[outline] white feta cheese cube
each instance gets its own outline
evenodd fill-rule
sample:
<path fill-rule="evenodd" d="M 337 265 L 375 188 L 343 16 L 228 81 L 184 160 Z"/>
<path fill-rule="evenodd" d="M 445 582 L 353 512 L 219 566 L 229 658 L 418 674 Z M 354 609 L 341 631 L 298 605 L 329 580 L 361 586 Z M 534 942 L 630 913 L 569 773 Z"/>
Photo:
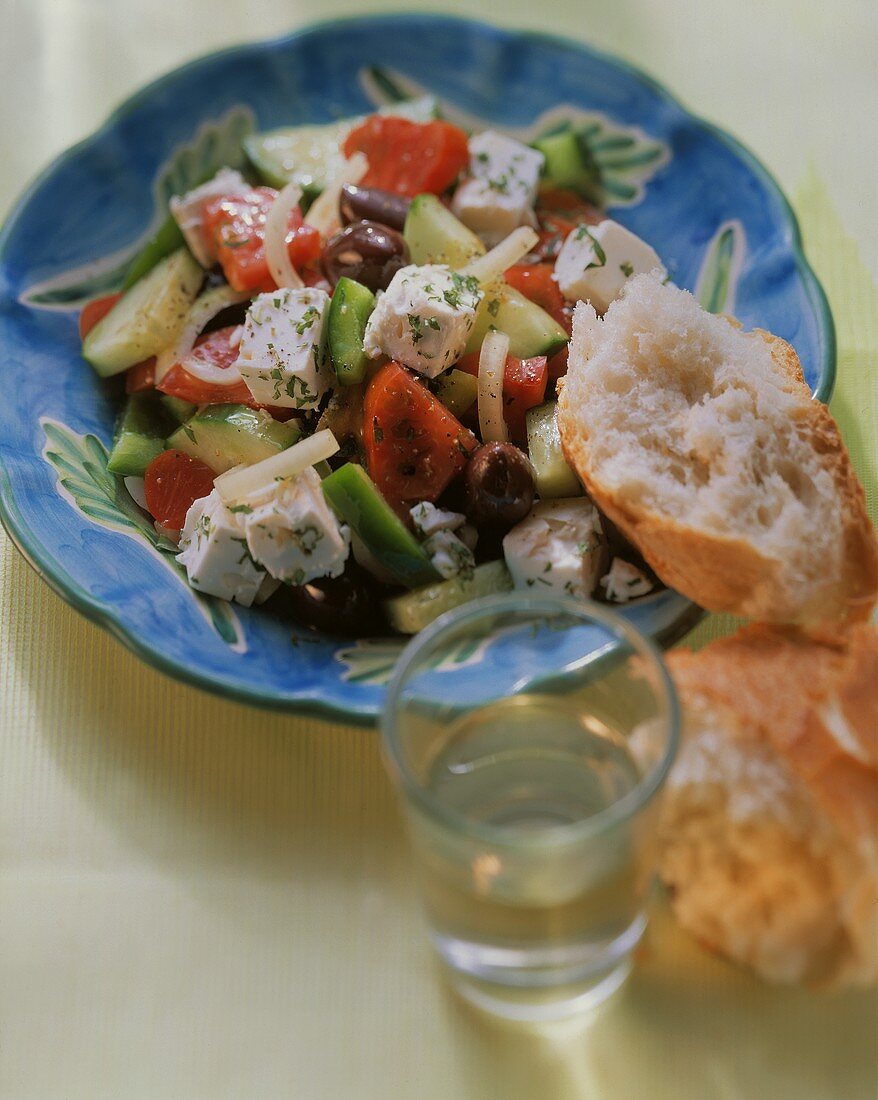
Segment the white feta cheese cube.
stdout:
<path fill-rule="evenodd" d="M 483 294 L 476 279 L 453 271 L 446 265 L 411 265 L 398 270 L 386 291 L 380 296 L 365 330 L 364 345 L 367 355 L 373 359 L 385 355 L 431 379 L 453 365 L 463 354 Z"/>
<path fill-rule="evenodd" d="M 452 531 L 441 528 L 423 542 L 423 548 L 429 556 L 433 566 L 443 578 L 448 579 L 459 576 L 463 579 L 471 579 L 475 568 L 475 561 L 473 553 Z"/>
<path fill-rule="evenodd" d="M 252 502 L 251 509 L 243 518 L 247 545 L 254 560 L 266 569 L 272 577 L 300 586 L 320 577 L 337 577 L 343 572 L 350 548 L 350 533 L 348 528 L 340 525 L 325 499 L 321 487 L 321 480 L 314 467 L 308 467 L 301 475 L 279 482 L 269 495 Z"/>
<path fill-rule="evenodd" d="M 171 214 L 177 223 L 192 254 L 204 268 L 210 268 L 216 261 L 216 252 L 213 244 L 205 234 L 203 224 L 203 211 L 205 202 L 209 199 L 232 195 L 239 195 L 249 190 L 249 186 L 240 172 L 224 166 L 213 179 L 181 196 L 172 197 L 169 204 Z"/>
<path fill-rule="evenodd" d="M 607 219 L 596 225 L 580 225 L 568 235 L 556 260 L 554 276 L 565 298 L 571 301 L 588 300 L 599 313 L 604 313 L 611 302 L 619 296 L 627 279 L 634 275 L 657 271 L 662 279 L 667 274 L 658 255 L 650 245 L 615 221 Z"/>
<path fill-rule="evenodd" d="M 515 140 L 492 131 L 484 131 L 469 140 L 470 161 L 469 168 L 470 177 L 458 186 L 452 202 L 452 209 L 459 219 L 482 238 L 489 247 L 496 244 L 521 224 L 534 224 L 533 206 L 544 158 L 540 152 Z"/>
<path fill-rule="evenodd" d="M 508 532 L 503 541 L 504 557 L 516 588 L 545 589 L 577 597 L 588 597 L 594 589 L 604 561 L 604 540 L 599 516 L 592 503 L 583 497 L 540 501 L 527 517 Z"/>
<path fill-rule="evenodd" d="M 416 531 L 423 538 L 427 538 L 439 531 L 455 531 L 466 523 L 466 518 L 464 514 L 438 508 L 430 501 L 422 501 L 411 508 L 409 513 Z"/>
<path fill-rule="evenodd" d="M 333 376 L 326 352 L 324 332 L 329 296 L 319 288 L 284 288 L 259 295 L 250 306 L 240 341 L 236 366 L 257 403 L 300 409 L 314 409 L 332 385 Z"/>
<path fill-rule="evenodd" d="M 600 585 L 605 591 L 606 598 L 613 602 L 623 603 L 631 599 L 646 595 L 653 589 L 653 583 L 645 573 L 630 563 L 617 557 L 613 561 L 608 573 L 600 579 Z"/>
<path fill-rule="evenodd" d="M 266 578 L 266 572 L 254 563 L 249 552 L 241 515 L 228 509 L 215 489 L 207 496 L 196 500 L 188 510 L 180 540 L 181 551 L 177 556 L 177 561 L 186 568 L 189 583 L 199 591 L 247 606 L 251 606 Z"/>

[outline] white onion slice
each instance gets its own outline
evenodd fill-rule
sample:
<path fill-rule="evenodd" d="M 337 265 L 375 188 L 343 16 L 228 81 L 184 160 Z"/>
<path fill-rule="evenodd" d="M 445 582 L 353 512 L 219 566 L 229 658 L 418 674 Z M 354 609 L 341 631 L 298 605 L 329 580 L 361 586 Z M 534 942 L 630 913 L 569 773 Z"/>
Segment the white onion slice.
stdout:
<path fill-rule="evenodd" d="M 505 271 L 516 263 L 533 249 L 539 240 L 537 233 L 529 226 L 520 226 L 484 255 L 474 259 L 461 269 L 461 274 L 473 276 L 482 284 L 489 284 L 502 277 Z"/>
<path fill-rule="evenodd" d="M 339 450 L 339 445 L 331 430 L 324 429 L 273 456 L 247 467 L 231 469 L 216 479 L 215 486 L 224 502 L 240 501 L 248 497 L 258 496 L 271 490 L 276 482 L 295 477 L 309 467 L 332 456 Z"/>
<path fill-rule="evenodd" d="M 155 375 L 156 384 L 160 383 L 171 368 L 182 361 L 193 348 L 198 337 L 207 323 L 228 306 L 247 300 L 251 297 L 250 293 L 235 291 L 231 286 L 220 286 L 209 289 L 198 297 L 188 311 L 177 339 L 157 356 Z M 224 370 L 216 370 L 217 375 L 222 375 L 219 384 L 230 385 L 241 379 L 237 370 L 231 367 Z M 197 373 L 194 369 L 190 373 Z"/>
<path fill-rule="evenodd" d="M 506 360 L 509 349 L 509 336 L 499 331 L 489 331 L 484 338 L 480 352 L 478 382 L 478 409 L 480 430 L 483 442 L 506 442 L 509 438 L 504 416 L 503 387 Z"/>
<path fill-rule="evenodd" d="M 292 181 L 279 192 L 268 213 L 264 229 L 264 243 L 266 260 L 270 273 L 278 288 L 302 288 L 304 283 L 290 260 L 287 242 L 290 214 L 299 204 L 302 194 L 301 187 Z"/>
<path fill-rule="evenodd" d="M 138 506 L 147 511 L 149 510 L 147 504 L 145 494 L 145 485 L 143 477 L 131 476 L 127 476 L 123 478 L 125 487 L 129 494 Z"/>
<path fill-rule="evenodd" d="M 368 171 L 368 160 L 363 152 L 356 152 L 344 162 L 336 176 L 330 181 L 308 210 L 305 220 L 311 226 L 318 229 L 324 237 L 329 237 L 341 227 L 339 204 L 343 184 L 357 184 Z"/>

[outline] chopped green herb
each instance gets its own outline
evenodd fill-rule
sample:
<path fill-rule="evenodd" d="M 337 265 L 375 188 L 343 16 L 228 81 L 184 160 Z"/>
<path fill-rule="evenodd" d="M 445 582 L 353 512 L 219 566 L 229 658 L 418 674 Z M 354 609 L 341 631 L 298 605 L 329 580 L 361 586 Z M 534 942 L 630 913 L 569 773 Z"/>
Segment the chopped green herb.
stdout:
<path fill-rule="evenodd" d="M 606 254 L 599 241 L 596 239 L 587 226 L 581 225 L 575 232 L 575 238 L 577 241 L 587 237 L 591 241 L 596 260 L 587 264 L 584 270 L 588 270 L 592 268 L 605 266 L 607 262 Z"/>
<path fill-rule="evenodd" d="M 422 330 L 422 318 L 418 315 L 408 314 L 407 318 L 412 334 L 412 342 L 415 346 L 424 338 L 424 334 Z"/>
<path fill-rule="evenodd" d="M 304 312 L 300 321 L 295 326 L 295 331 L 299 336 L 303 336 L 306 330 L 310 328 L 319 316 L 319 312 L 317 308 L 313 306 L 309 306 Z"/>
<path fill-rule="evenodd" d="M 250 554 L 247 544 L 246 539 L 242 537 L 232 537 L 232 541 L 239 544 L 242 548 L 242 553 L 236 564 L 241 564 L 248 559 L 252 560 Z"/>
<path fill-rule="evenodd" d="M 315 525 L 309 525 L 303 528 L 295 530 L 291 532 L 291 539 L 305 555 L 309 555 L 313 553 L 318 543 L 323 539 L 324 535 Z"/>

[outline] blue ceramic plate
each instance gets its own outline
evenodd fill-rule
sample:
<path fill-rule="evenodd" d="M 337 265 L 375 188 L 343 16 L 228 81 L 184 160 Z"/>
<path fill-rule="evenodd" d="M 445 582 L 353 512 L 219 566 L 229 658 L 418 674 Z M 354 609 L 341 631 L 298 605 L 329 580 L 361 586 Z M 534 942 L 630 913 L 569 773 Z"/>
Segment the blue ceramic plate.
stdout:
<path fill-rule="evenodd" d="M 0 237 L 0 346 L 5 398 L 0 430 L 0 513 L 12 539 L 48 583 L 81 612 L 106 627 L 147 662 L 183 680 L 242 701 L 371 723 L 378 709 L 399 642 L 342 643 L 298 631 L 266 610 L 248 610 L 191 592 L 170 551 L 105 466 L 115 415 L 114 399 L 80 357 L 76 314 L 84 301 L 119 286 L 129 260 L 165 216 L 167 199 L 210 171 L 240 158 L 241 137 L 252 129 L 330 120 L 367 111 L 396 98 L 433 93 L 447 117 L 474 128 L 491 125 L 528 140 L 550 128 L 572 127 L 594 155 L 611 214 L 656 246 L 675 282 L 694 291 L 708 308 L 736 313 L 746 327 L 762 326 L 793 342 L 816 396 L 825 400 L 831 392 L 834 366 L 833 326 L 824 295 L 802 254 L 795 218 L 773 179 L 736 141 L 690 115 L 657 84 L 625 64 L 582 46 L 440 16 L 406 15 L 357 19 L 316 26 L 280 40 L 236 48 L 196 61 L 154 83 L 124 104 L 99 131 L 52 164 L 19 202 Z M 665 644 L 679 637 L 697 619 L 697 608 L 671 591 L 632 604 L 625 613 L 643 630 Z"/>

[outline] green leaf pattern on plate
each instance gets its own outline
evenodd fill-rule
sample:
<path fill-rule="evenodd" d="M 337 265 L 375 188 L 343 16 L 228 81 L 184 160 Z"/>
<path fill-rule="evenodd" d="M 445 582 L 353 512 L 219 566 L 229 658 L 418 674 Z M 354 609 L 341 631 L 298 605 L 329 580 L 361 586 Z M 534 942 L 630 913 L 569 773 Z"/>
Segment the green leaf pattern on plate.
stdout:
<path fill-rule="evenodd" d="M 595 178 L 585 197 L 599 206 L 630 206 L 639 203 L 644 196 L 646 184 L 670 158 L 668 146 L 651 138 L 639 128 L 619 125 L 598 112 L 588 112 L 570 105 L 561 105 L 544 113 L 530 126 L 504 128 L 504 132 L 526 143 L 550 134 L 573 130 L 586 160 L 594 164 Z M 393 70 L 371 67 L 360 72 L 361 87 L 377 107 L 432 93 L 415 81 Z M 440 100 L 440 115 L 469 131 L 485 129 L 485 119 L 459 109 L 445 100 Z"/>
<path fill-rule="evenodd" d="M 405 645 L 406 639 L 361 639 L 336 651 L 335 658 L 346 667 L 341 679 L 353 683 L 383 685 L 391 678 L 395 665 Z M 470 639 L 462 641 L 436 658 L 432 665 L 433 669 L 440 672 L 478 663 L 482 658 L 489 643 L 479 639 Z"/>
<path fill-rule="evenodd" d="M 238 167 L 244 162 L 243 139 L 254 127 L 254 115 L 248 107 L 236 106 L 216 121 L 207 122 L 200 127 L 192 140 L 177 147 L 159 170 L 153 182 L 154 214 L 150 224 L 142 235 L 119 251 L 31 286 L 20 298 L 25 305 L 62 310 L 79 310 L 89 299 L 120 290 L 132 260 L 167 217 L 169 199 L 176 194 L 181 194 L 209 179 L 223 166 Z"/>
<path fill-rule="evenodd" d="M 727 221 L 719 227 L 709 245 L 696 282 L 695 296 L 703 308 L 713 313 L 734 313 L 736 289 L 746 247 L 745 231 L 739 221 Z"/>
<path fill-rule="evenodd" d="M 195 591 L 189 586 L 185 569 L 176 562 L 177 547 L 168 539 L 158 534 L 152 522 L 128 494 L 122 479 L 107 470 L 108 451 L 104 444 L 93 434 L 79 435 L 62 423 L 44 416 L 40 421 L 46 440 L 42 455 L 58 474 L 58 491 L 79 512 L 98 525 L 124 534 L 146 545 L 175 575 L 195 599 L 201 612 L 222 640 L 236 651 L 244 652 L 246 645 L 238 617 L 227 602 Z"/>

